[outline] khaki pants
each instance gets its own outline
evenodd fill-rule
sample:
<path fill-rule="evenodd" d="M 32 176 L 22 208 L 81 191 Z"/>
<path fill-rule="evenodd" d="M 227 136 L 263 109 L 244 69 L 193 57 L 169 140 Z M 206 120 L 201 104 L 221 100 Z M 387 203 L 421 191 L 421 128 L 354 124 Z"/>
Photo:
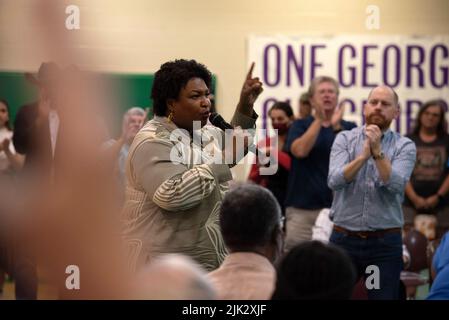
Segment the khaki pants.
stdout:
<path fill-rule="evenodd" d="M 285 252 L 287 252 L 296 245 L 302 242 L 312 240 L 312 229 L 314 225 L 319 213 L 323 209 L 312 210 L 308 210 L 291 207 L 286 207 L 286 227 L 285 248 Z"/>

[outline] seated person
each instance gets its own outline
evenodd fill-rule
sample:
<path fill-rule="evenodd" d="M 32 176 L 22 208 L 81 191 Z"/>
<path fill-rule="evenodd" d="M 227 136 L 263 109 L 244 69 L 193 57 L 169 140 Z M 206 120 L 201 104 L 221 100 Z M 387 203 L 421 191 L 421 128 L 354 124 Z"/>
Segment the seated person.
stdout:
<path fill-rule="evenodd" d="M 433 215 L 420 214 L 415 217 L 414 222 L 414 229 L 424 234 L 429 241 L 434 240 L 436 237 L 437 218 Z"/>
<path fill-rule="evenodd" d="M 283 237 L 280 207 L 272 193 L 260 186 L 252 184 L 245 184 L 237 187 L 225 195 L 220 211 L 220 226 L 225 244 L 229 253 L 220 267 L 208 275 L 217 291 L 219 299 L 246 300 L 262 300 L 271 298 L 274 287 L 276 273 L 272 264 L 280 255 L 282 249 Z"/>
<path fill-rule="evenodd" d="M 341 300 L 350 298 L 356 281 L 356 272 L 351 260 L 347 254 L 341 249 L 331 244 L 327 245 L 317 241 L 308 241 L 300 244 L 291 249 L 285 258 L 284 257 L 277 271 L 277 277 L 276 286 L 272 298 L 274 300 L 323 300 L 336 299 Z"/>
<path fill-rule="evenodd" d="M 211 300 L 217 297 L 210 283 L 206 277 L 206 272 L 196 263 L 188 257 L 180 254 L 166 254 L 158 257 L 151 263 L 143 268 L 136 276 L 132 284 L 129 298 L 133 299 L 158 300 Z"/>

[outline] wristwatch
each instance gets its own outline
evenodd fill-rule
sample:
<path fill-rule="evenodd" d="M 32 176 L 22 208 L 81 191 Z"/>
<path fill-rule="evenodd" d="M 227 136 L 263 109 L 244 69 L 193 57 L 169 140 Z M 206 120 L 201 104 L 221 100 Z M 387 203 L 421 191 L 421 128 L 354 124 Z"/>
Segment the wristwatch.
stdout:
<path fill-rule="evenodd" d="M 373 159 L 376 160 L 383 160 L 385 157 L 384 153 L 382 151 L 377 155 L 373 155 Z"/>

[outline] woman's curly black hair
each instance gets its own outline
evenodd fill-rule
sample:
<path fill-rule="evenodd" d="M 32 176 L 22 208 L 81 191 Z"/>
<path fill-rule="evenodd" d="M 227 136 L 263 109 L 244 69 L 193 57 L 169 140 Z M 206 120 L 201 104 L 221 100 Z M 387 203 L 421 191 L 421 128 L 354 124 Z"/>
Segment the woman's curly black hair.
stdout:
<path fill-rule="evenodd" d="M 167 100 L 172 99 L 177 100 L 179 96 L 181 89 L 185 87 L 188 81 L 193 78 L 201 78 L 205 83 L 208 88 L 210 88 L 212 76 L 206 66 L 193 60 L 181 59 L 164 63 L 156 73 L 155 76 L 151 94 L 151 98 L 153 99 L 153 106 L 154 114 L 158 116 L 167 116 Z"/>

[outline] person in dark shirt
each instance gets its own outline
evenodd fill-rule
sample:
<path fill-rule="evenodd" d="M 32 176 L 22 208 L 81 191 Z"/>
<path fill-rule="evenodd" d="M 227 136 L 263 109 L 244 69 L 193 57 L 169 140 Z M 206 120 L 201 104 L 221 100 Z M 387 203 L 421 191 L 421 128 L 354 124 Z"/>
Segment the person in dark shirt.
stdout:
<path fill-rule="evenodd" d="M 449 155 L 449 136 L 446 132 L 445 109 L 443 100 L 433 100 L 424 104 L 419 111 L 417 118 L 416 125 L 413 131 L 408 137 L 415 142 L 417 150 L 417 158 L 415 167 L 410 181 L 406 187 L 406 197 L 404 203 L 404 217 L 405 223 L 409 228 L 413 223 L 414 219 L 417 214 L 431 214 L 437 216 L 440 234 L 449 227 L 448 195 L 449 193 L 449 169 L 448 165 Z"/>
<path fill-rule="evenodd" d="M 314 79 L 310 85 L 309 92 L 310 101 L 315 111 L 315 115 L 302 119 L 296 120 L 291 126 L 284 149 L 292 155 L 292 165 L 288 183 L 286 201 L 286 247 L 287 251 L 296 244 L 302 241 L 310 240 L 312 236 L 312 228 L 319 213 L 324 208 L 330 208 L 332 201 L 332 193 L 327 185 L 330 151 L 336 135 L 343 130 L 349 130 L 355 127 L 354 123 L 342 120 L 343 108 L 337 108 L 339 89 L 337 81 L 330 77 L 322 76 Z"/>

